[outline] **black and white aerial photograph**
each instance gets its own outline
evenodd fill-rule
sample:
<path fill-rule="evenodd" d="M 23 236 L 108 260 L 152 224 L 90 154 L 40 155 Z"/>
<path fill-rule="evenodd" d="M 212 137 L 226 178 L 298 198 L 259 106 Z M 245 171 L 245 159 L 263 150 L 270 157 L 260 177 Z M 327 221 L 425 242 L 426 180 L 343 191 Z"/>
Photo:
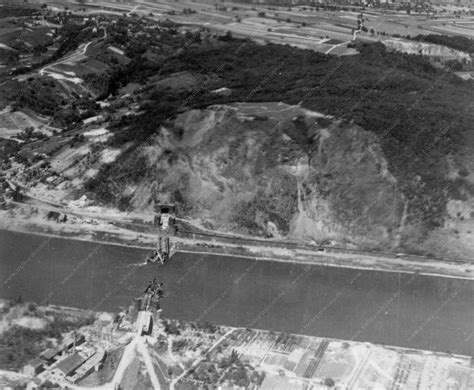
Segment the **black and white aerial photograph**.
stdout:
<path fill-rule="evenodd" d="M 474 0 L 0 0 L 0 390 L 474 390 Z"/>

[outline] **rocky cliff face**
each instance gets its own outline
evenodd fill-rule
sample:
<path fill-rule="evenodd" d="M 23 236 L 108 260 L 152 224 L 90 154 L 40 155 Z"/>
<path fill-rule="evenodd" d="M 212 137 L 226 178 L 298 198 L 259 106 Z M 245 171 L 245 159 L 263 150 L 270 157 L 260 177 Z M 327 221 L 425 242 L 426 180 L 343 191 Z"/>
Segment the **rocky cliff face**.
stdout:
<path fill-rule="evenodd" d="M 153 202 L 177 202 L 184 213 L 213 229 L 272 237 L 286 237 L 315 241 L 334 240 L 362 245 L 390 247 L 398 240 L 398 230 L 403 217 L 404 201 L 397 187 L 397 182 L 388 169 L 386 161 L 374 135 L 357 126 L 296 107 L 282 104 L 264 103 L 212 107 L 202 110 L 192 110 L 179 115 L 171 126 L 165 128 L 147 145 L 142 147 L 140 153 L 146 157 L 152 177 L 142 181 L 135 187 L 127 187 L 125 195 L 130 196 L 133 207 L 144 209 L 153 207 Z"/>
<path fill-rule="evenodd" d="M 430 43 L 410 41 L 406 41 L 399 39 L 388 39 L 381 42 L 389 49 L 404 53 L 416 55 L 422 55 L 427 57 L 436 58 L 443 61 L 455 60 L 462 63 L 471 63 L 472 60 L 469 54 L 461 51 L 452 49 L 447 47 Z"/>
<path fill-rule="evenodd" d="M 466 259 L 471 261 L 474 257 L 474 143 L 474 133 L 472 130 L 465 138 L 465 145 L 457 154 L 449 157 L 446 162 L 446 176 L 450 179 L 456 181 L 461 181 L 465 183 L 458 196 L 450 198 L 446 205 L 446 214 L 444 223 L 442 227 L 431 232 L 421 246 L 417 243 L 413 246 L 417 245 L 426 252 L 439 254 L 446 257 Z M 408 227 L 407 231 L 404 235 L 404 241 L 408 243 L 413 239 L 410 236 L 414 228 Z"/>

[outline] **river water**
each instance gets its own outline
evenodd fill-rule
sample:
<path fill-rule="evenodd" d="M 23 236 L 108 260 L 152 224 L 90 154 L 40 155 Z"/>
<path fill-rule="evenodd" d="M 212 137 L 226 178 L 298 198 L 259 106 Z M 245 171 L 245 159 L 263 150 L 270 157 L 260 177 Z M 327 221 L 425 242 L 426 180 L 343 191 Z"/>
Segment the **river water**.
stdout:
<path fill-rule="evenodd" d="M 0 298 L 21 297 L 26 300 L 98 310 L 111 311 L 127 307 L 133 298 L 141 294 L 149 281 L 155 277 L 164 283 L 163 315 L 167 317 L 245 327 L 250 327 L 318 336 L 361 341 L 469 355 L 473 355 L 474 281 L 389 272 L 385 272 L 262 261 L 224 256 L 177 253 L 165 266 L 143 263 L 147 252 L 139 249 L 27 234 L 0 231 Z"/>

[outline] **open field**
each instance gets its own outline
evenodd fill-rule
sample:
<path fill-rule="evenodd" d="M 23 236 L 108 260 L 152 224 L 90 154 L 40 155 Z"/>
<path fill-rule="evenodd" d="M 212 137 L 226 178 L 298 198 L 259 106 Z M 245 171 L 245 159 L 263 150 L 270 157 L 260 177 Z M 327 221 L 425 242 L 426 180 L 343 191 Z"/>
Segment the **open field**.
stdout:
<path fill-rule="evenodd" d="M 264 116 L 280 120 L 291 120 L 300 115 L 310 115 L 317 118 L 320 117 L 324 117 L 324 115 L 304 109 L 298 106 L 290 105 L 280 102 L 260 102 L 256 103 L 233 103 L 226 105 L 235 109 L 238 116 L 242 117 L 249 116 Z"/>
<path fill-rule="evenodd" d="M 336 45 L 343 42 L 349 42 L 352 38 L 351 30 L 340 28 L 339 29 L 329 25 L 321 25 L 321 27 L 305 27 L 292 23 L 285 23 L 279 24 L 267 21 L 267 19 L 259 18 L 248 18 L 239 23 L 235 22 L 223 25 L 214 25 L 213 28 L 222 32 L 230 31 L 236 36 L 249 36 L 262 42 L 269 42 L 281 44 L 287 44 L 302 48 L 311 49 L 316 51 L 325 52 L 332 48 L 335 45 L 326 43 L 331 40 L 336 41 Z"/>
<path fill-rule="evenodd" d="M 221 33 L 230 31 L 238 36 L 251 37 L 258 40 L 287 44 L 323 52 L 329 49 L 316 40 L 327 37 L 345 42 L 352 38 L 352 30 L 357 29 L 357 17 L 361 10 L 355 7 L 339 11 L 326 11 L 308 7 L 271 7 L 255 4 L 227 3 L 225 7 L 214 7 L 213 2 L 203 0 L 195 2 L 188 1 L 175 3 L 162 1 L 152 2 L 123 2 L 119 4 L 107 1 L 97 2 L 90 8 L 114 10 L 118 12 L 134 12 L 148 17 L 151 12 L 154 18 L 160 19 L 164 17 L 185 25 L 199 25 Z M 369 31 L 373 27 L 376 39 L 385 39 L 378 33 L 416 36 L 434 31 L 471 37 L 473 33 L 469 26 L 474 21 L 474 17 L 465 15 L 456 18 L 449 14 L 432 18 L 420 13 L 408 15 L 404 12 L 372 10 L 365 10 L 365 25 Z M 183 14 L 183 7 L 197 12 Z M 372 37 L 368 32 L 366 37 Z"/>
<path fill-rule="evenodd" d="M 27 128 L 31 127 L 38 131 L 45 129 L 48 122 L 47 119 L 38 117 L 37 115 L 29 114 L 20 110 L 11 112 L 9 109 L 5 109 L 0 112 L 0 138 L 7 138 L 14 137 L 21 132 Z"/>
<path fill-rule="evenodd" d="M 472 38 L 474 38 L 474 27 L 470 26 L 469 26 L 447 25 L 449 26 L 437 26 L 427 27 L 424 29 L 437 33 L 451 35 L 459 35 L 466 36 Z"/>
<path fill-rule="evenodd" d="M 238 329 L 225 344 L 229 350 L 234 349 L 239 353 L 241 360 L 263 369 L 267 374 L 261 386 L 261 390 L 282 389 L 303 389 L 312 384 L 318 386 L 330 378 L 343 388 L 371 389 L 384 388 L 397 388 L 401 386 L 425 388 L 441 388 L 451 382 L 453 389 L 466 389 L 470 387 L 472 371 L 467 358 L 444 355 L 434 355 L 421 351 L 399 349 L 327 339 L 314 338 L 287 334 L 271 334 L 263 331 Z"/>
<path fill-rule="evenodd" d="M 214 33 L 222 35 L 229 31 L 236 37 L 249 37 L 260 43 L 268 43 L 285 44 L 304 49 L 308 49 L 328 54 L 339 55 L 354 55 L 356 50 L 347 48 L 347 44 L 353 39 L 353 33 L 357 26 L 357 18 L 361 10 L 356 7 L 345 8 L 338 11 L 326 11 L 308 7 L 269 7 L 256 4 L 229 3 L 221 7 L 216 6 L 210 1 L 203 0 L 196 2 L 189 1 L 176 3 L 161 1 L 155 3 L 147 2 L 123 2 L 119 4 L 106 1 L 95 3 L 89 10 L 106 10 L 110 12 L 114 10 L 119 14 L 132 12 L 158 20 L 165 18 L 190 27 L 197 26 L 209 29 Z M 447 14 L 441 18 L 430 18 L 423 14 L 408 15 L 404 12 L 371 10 L 364 11 L 364 24 L 368 32 L 359 33 L 359 37 L 369 40 L 383 40 L 391 36 L 411 37 L 432 32 L 460 35 L 471 37 L 474 30 L 469 28 L 469 23 L 474 23 L 474 17 L 464 15 L 459 19 Z M 183 7 L 195 11 L 195 13 L 183 13 Z"/>

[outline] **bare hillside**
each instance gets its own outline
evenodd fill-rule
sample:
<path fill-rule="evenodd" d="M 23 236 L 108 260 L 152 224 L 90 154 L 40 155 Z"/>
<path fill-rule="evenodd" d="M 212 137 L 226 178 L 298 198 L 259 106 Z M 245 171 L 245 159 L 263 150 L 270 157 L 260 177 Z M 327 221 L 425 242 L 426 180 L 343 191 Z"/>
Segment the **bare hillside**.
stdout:
<path fill-rule="evenodd" d="M 177 116 L 173 123 L 154 137 L 152 142 L 140 147 L 137 158 L 146 157 L 146 175 L 133 185 L 124 185 L 122 195 L 128 198 L 133 209 L 152 209 L 155 202 L 178 202 L 181 212 L 215 229 L 271 237 L 287 237 L 320 241 L 334 239 L 338 241 L 380 243 L 384 246 L 390 246 L 396 241 L 403 211 L 403 198 L 397 188 L 397 181 L 388 170 L 386 161 L 375 136 L 356 125 L 296 107 L 283 104 L 265 103 L 257 105 L 245 104 L 229 106 L 215 106 L 200 110 L 191 110 Z"/>

